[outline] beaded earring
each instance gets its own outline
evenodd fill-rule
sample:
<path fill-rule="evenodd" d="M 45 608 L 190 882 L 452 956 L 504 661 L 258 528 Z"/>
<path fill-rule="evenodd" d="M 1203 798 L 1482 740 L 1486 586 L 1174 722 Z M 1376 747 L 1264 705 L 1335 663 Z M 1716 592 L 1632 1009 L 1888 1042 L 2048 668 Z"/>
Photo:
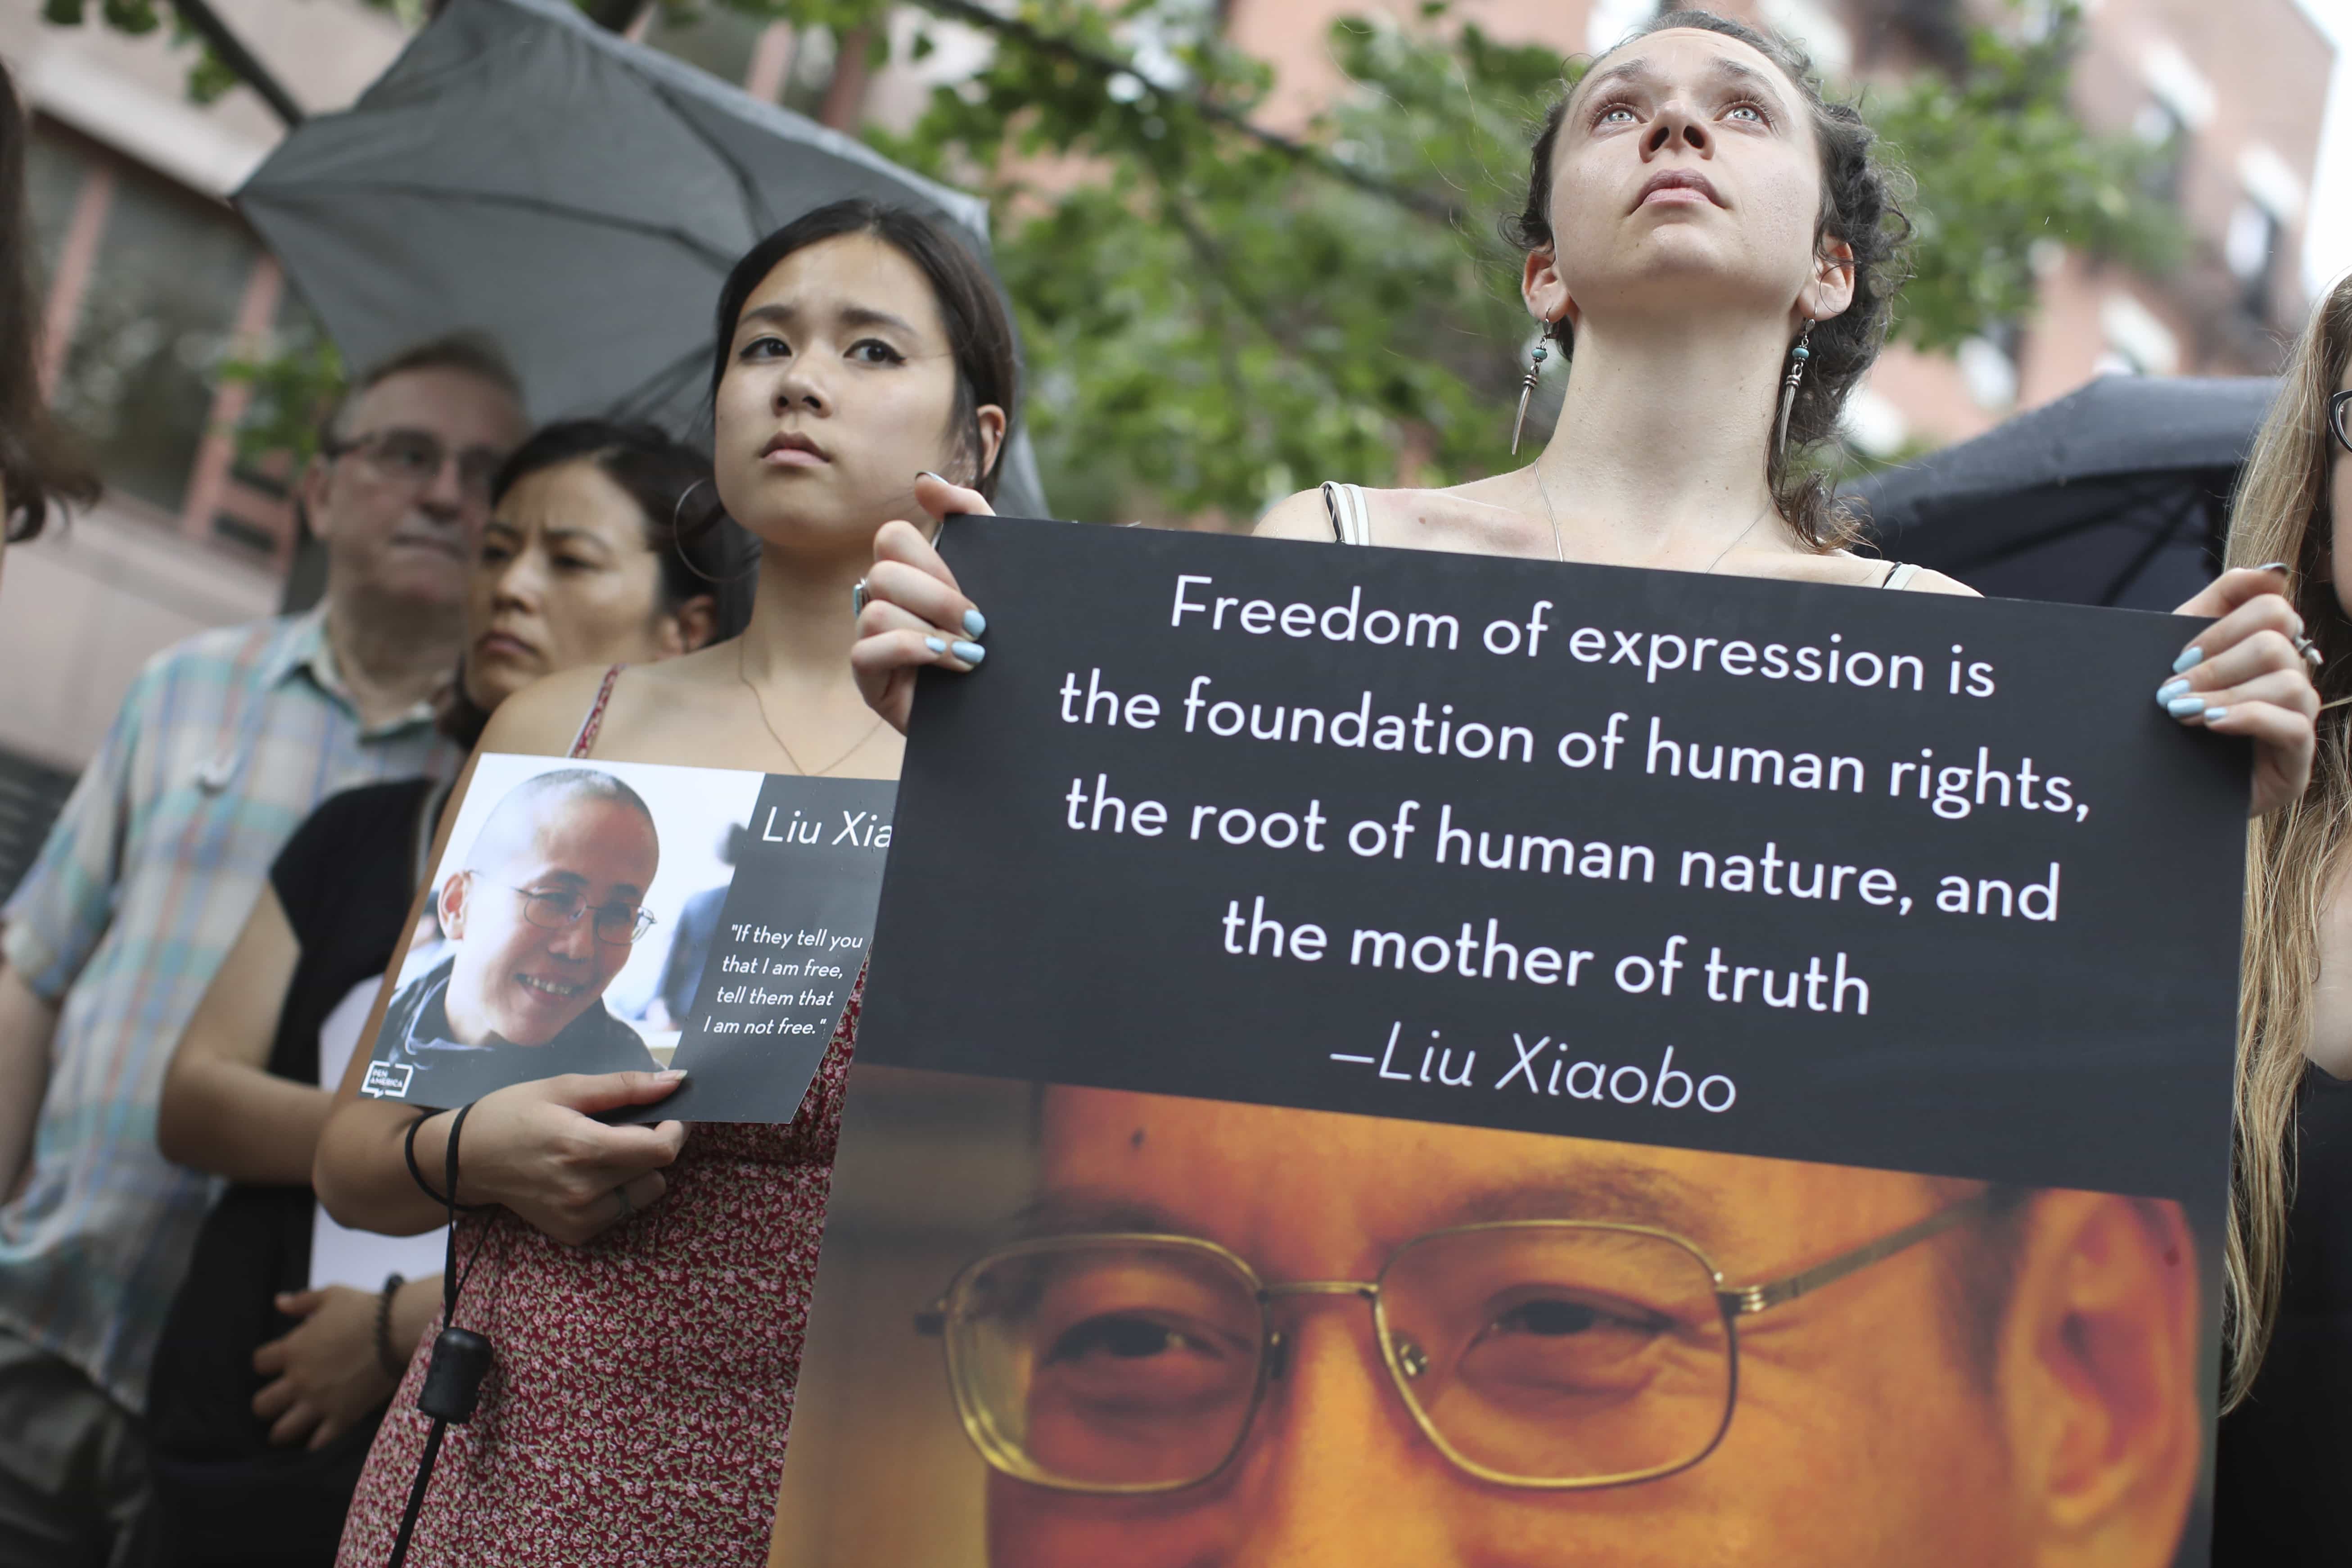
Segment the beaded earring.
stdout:
<path fill-rule="evenodd" d="M 1776 455 L 1785 450 L 1788 428 L 1794 399 L 1810 357 L 1809 338 L 1814 323 L 1809 319 L 1790 353 L 1790 363 L 1785 376 L 1779 409 L 1774 448 Z"/>
<path fill-rule="evenodd" d="M 1511 452 L 1514 457 L 1518 450 L 1525 421 L 1532 395 L 1538 382 L 1541 365 L 1547 357 L 1547 349 L 1540 341 L 1533 349 L 1529 364 L 1525 374 L 1512 433 Z"/>

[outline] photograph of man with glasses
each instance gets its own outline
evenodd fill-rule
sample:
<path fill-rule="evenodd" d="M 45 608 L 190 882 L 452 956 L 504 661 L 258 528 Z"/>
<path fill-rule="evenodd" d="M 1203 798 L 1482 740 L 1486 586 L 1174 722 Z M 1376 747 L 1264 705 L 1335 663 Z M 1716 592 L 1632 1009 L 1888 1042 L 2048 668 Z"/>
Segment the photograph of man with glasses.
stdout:
<path fill-rule="evenodd" d="M 657 1068 L 641 1034 L 606 1009 L 603 996 L 656 918 L 642 907 L 658 869 L 660 847 L 653 812 L 637 791 L 607 771 L 564 766 L 527 779 L 498 800 L 457 870 L 443 877 L 435 898 L 446 955 L 401 987 L 388 1007 L 369 1082 L 378 1092 L 421 1105 L 457 1107 L 510 1083 L 563 1073 L 595 1073 Z"/>
<path fill-rule="evenodd" d="M 772 1563 L 890 1568 L 1549 1567 L 1556 1564 L 2172 1568 L 2192 1542 L 2211 1383 L 2197 1240 L 2178 1204 L 1781 1160 L 865 1067 L 852 1089 Z M 915 1139 L 961 1173 L 956 1194 L 925 1194 L 906 1175 Z"/>

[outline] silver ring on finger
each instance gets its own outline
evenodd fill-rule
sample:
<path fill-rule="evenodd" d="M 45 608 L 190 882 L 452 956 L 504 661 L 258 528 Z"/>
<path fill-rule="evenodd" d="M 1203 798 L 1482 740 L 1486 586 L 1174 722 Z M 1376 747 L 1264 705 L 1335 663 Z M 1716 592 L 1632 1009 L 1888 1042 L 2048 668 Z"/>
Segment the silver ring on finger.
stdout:
<path fill-rule="evenodd" d="M 853 618 L 860 617 L 865 608 L 869 602 L 869 596 L 866 581 L 862 576 L 852 587 Z"/>
<path fill-rule="evenodd" d="M 615 1223 L 625 1221 L 635 1211 L 635 1204 L 630 1200 L 625 1183 L 613 1189 L 613 1194 L 616 1200 L 617 1209 Z"/>

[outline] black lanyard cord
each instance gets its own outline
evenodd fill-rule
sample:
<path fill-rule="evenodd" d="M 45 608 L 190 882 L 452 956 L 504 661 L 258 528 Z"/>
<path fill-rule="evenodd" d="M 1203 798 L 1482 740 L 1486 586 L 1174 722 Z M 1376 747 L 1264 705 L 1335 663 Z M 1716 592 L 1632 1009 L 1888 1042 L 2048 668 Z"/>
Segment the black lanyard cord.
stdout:
<path fill-rule="evenodd" d="M 444 1279 L 444 1323 L 434 1342 L 417 1406 L 433 1420 L 389 1561 L 389 1568 L 402 1568 L 447 1426 L 467 1422 L 475 1410 L 482 1383 L 492 1363 L 492 1348 L 487 1337 L 455 1326 L 454 1316 L 462 1288 L 479 1260 L 488 1238 L 478 1241 L 461 1276 L 457 1265 L 457 1213 L 463 1205 L 456 1204 L 460 1133 L 472 1104 L 457 1109 L 446 1139 L 442 1197 L 449 1217 Z"/>

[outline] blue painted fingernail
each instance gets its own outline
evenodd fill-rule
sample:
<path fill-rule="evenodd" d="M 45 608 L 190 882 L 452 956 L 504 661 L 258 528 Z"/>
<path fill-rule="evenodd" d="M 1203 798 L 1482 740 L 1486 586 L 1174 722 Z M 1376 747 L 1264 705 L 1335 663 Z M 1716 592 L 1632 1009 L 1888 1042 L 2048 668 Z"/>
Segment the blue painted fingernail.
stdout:
<path fill-rule="evenodd" d="M 2178 719 L 2194 716 L 2204 711 L 2206 707 L 2204 700 L 2194 696 L 2183 696 L 2171 700 L 2166 705 L 2168 712 Z"/>
<path fill-rule="evenodd" d="M 944 653 L 948 647 L 945 641 L 938 637 L 932 637 L 925 639 L 928 647 L 934 655 Z"/>
<path fill-rule="evenodd" d="M 962 625 L 969 637 L 977 638 L 984 635 L 987 626 L 986 618 L 976 608 L 966 611 L 962 618 Z"/>
<path fill-rule="evenodd" d="M 978 644 L 967 641 L 958 641 L 953 644 L 952 650 L 956 658 L 969 664 L 979 665 L 984 658 L 987 651 Z"/>
<path fill-rule="evenodd" d="M 2210 708 L 2204 711 L 2203 718 L 2208 724 L 2222 720 L 2231 710 L 2225 706 Z"/>
<path fill-rule="evenodd" d="M 2165 683 L 2157 689 L 2156 697 L 2159 706 L 2166 705 L 2189 689 L 2189 682 L 2185 679 L 2177 678 Z"/>
<path fill-rule="evenodd" d="M 2183 651 L 2175 660 L 2172 667 L 2174 673 L 2179 674 L 2192 668 L 2203 660 L 2205 656 L 2201 648 L 2192 645 Z"/>

